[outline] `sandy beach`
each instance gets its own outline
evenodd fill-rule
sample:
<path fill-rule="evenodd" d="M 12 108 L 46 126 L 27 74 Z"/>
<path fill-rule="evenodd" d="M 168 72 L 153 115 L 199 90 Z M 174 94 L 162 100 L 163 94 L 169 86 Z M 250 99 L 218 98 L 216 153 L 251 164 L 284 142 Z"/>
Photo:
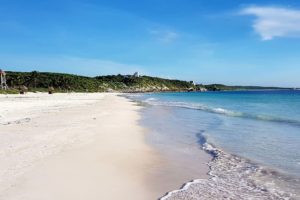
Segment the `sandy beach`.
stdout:
<path fill-rule="evenodd" d="M 158 158 L 153 150 L 144 143 L 143 129 L 137 123 L 139 116 L 136 111 L 140 109 L 127 100 L 114 94 L 57 94 L 50 96 L 46 94 L 28 94 L 24 96 L 15 95 L 7 96 L 1 96 L 1 118 L 0 167 L 0 199 L 94 199 L 154 199 L 158 195 L 146 187 L 145 180 L 149 168 L 154 165 Z"/>
<path fill-rule="evenodd" d="M 60 200 L 72 199 L 76 200 L 87 199 L 156 199 L 162 196 L 167 192 L 176 189 L 189 180 L 189 176 L 182 173 L 185 169 L 175 168 L 144 140 L 147 130 L 139 125 L 141 107 L 125 98 L 118 95 L 105 93 L 101 94 L 58 94 L 50 95 L 42 93 L 31 93 L 24 95 L 0 95 L 0 133 L 1 137 L 0 144 L 0 199 L 13 200 L 40 200 L 55 199 Z M 204 177 L 207 171 L 203 171 Z"/>

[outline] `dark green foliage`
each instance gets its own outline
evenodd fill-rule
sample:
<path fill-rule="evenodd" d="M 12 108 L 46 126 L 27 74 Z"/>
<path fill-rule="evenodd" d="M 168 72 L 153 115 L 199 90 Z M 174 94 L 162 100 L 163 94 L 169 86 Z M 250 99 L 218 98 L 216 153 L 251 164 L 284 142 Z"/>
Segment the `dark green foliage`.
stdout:
<path fill-rule="evenodd" d="M 102 83 L 112 84 L 116 85 L 121 89 L 143 90 L 150 91 L 169 91 L 167 90 L 173 91 L 177 91 L 186 90 L 191 87 L 193 87 L 194 86 L 190 83 L 186 81 L 174 80 L 164 79 L 155 77 L 143 76 L 138 77 L 128 76 L 116 75 L 118 76 L 99 76 L 95 78 Z"/>
<path fill-rule="evenodd" d="M 27 87 L 31 90 L 36 90 L 41 88 L 46 89 L 50 86 L 52 86 L 57 89 L 62 91 L 74 88 L 74 90 L 80 90 L 85 91 L 83 90 L 95 88 L 95 82 L 92 78 L 72 75 L 67 74 L 51 73 L 42 73 L 34 71 L 34 72 L 29 73 L 25 72 L 7 72 L 7 82 L 9 87 L 12 88 L 16 88 L 19 86 L 24 85 Z"/>
<path fill-rule="evenodd" d="M 148 92 L 171 91 L 179 91 L 198 90 L 201 88 L 205 88 L 210 91 L 229 90 L 241 90 L 274 89 L 281 89 L 283 88 L 269 87 L 243 86 L 228 86 L 220 84 L 202 85 L 197 85 L 195 86 L 191 83 L 186 81 L 165 79 L 156 77 L 144 76 L 137 77 L 128 75 L 112 75 L 106 76 L 88 77 L 68 74 L 41 72 L 34 71 L 32 72 L 7 72 L 7 83 L 10 89 L 9 91 L 0 91 L 0 93 L 17 93 L 19 86 L 26 86 L 31 92 L 40 91 L 47 92 L 49 87 L 53 87 L 56 92 L 65 92 L 69 91 L 80 92 L 99 92 L 115 90 L 115 91 L 128 92 Z"/>
<path fill-rule="evenodd" d="M 62 92 L 66 91 L 87 92 L 100 92 L 110 90 L 114 90 L 126 92 L 136 92 L 159 91 L 184 91 L 194 86 L 188 82 L 177 80 L 171 80 L 153 77 L 145 76 L 138 77 L 130 76 L 117 75 L 105 76 L 89 77 L 67 74 L 56 73 L 40 72 L 34 71 L 32 72 L 7 72 L 7 83 L 10 88 L 17 88 L 23 85 L 29 88 L 29 91 L 47 91 L 48 87 L 54 87 L 56 91 L 60 91 Z"/>
<path fill-rule="evenodd" d="M 219 91 L 236 90 L 266 90 L 271 89 L 269 90 L 278 89 L 290 89 L 292 88 L 287 88 L 273 87 L 269 87 L 253 86 L 228 86 L 221 84 L 212 84 L 210 85 L 206 85 L 204 86 L 207 90 L 212 91 Z"/>

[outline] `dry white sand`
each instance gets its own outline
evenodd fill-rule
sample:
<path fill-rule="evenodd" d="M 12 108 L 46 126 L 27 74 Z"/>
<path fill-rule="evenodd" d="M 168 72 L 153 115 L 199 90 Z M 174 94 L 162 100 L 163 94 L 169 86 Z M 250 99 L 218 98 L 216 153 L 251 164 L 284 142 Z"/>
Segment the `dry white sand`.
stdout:
<path fill-rule="evenodd" d="M 156 199 L 171 190 L 178 189 L 186 180 L 186 176 L 178 174 L 178 169 L 171 166 L 151 147 L 145 143 L 145 129 L 138 124 L 140 116 L 138 111 L 140 108 L 128 100 L 115 94 L 58 94 L 50 95 L 41 93 L 37 94 L 30 94 L 22 95 L 0 95 L 0 200 L 76 200 L 123 199 L 138 200 Z M 207 171 L 207 168 L 203 168 L 203 177 Z"/>
<path fill-rule="evenodd" d="M 41 94 L 28 94 L 24 96 L 12 95 L 0 97 L 0 138 L 0 199 L 48 200 L 87 199 L 154 199 L 159 195 L 147 188 L 146 182 L 147 172 L 157 161 L 157 157 L 154 151 L 144 143 L 144 136 L 143 129 L 137 124 L 139 117 L 136 106 L 124 98 L 111 94 L 57 94 L 53 95 Z"/>

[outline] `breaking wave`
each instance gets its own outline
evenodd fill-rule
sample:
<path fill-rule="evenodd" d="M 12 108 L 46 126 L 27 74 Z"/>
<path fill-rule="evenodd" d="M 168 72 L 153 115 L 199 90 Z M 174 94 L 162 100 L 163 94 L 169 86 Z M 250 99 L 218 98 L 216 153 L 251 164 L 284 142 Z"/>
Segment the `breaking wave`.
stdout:
<path fill-rule="evenodd" d="M 218 108 L 210 107 L 205 105 L 193 103 L 178 102 L 174 102 L 170 101 L 170 102 L 157 101 L 157 99 L 153 98 L 149 98 L 144 101 L 144 102 L 149 104 L 152 105 L 162 106 L 177 107 L 188 109 L 200 110 L 203 111 L 218 114 L 234 117 L 246 118 L 256 120 L 266 121 L 279 123 L 283 123 L 298 126 L 300 126 L 300 121 L 296 120 L 277 117 L 273 116 L 261 115 L 257 115 L 243 112 L 239 112 L 226 109 L 222 108 Z"/>
<path fill-rule="evenodd" d="M 204 142 L 202 146 L 204 150 L 213 156 L 212 161 L 208 163 L 210 170 L 208 174 L 212 177 L 208 179 L 199 179 L 186 183 L 181 189 L 172 191 L 163 196 L 158 200 L 197 200 L 220 199 L 238 199 L 245 200 L 243 199 L 265 200 L 270 199 L 274 200 L 281 199 L 300 199 L 300 194 L 296 191 L 299 186 L 299 180 L 290 180 L 290 184 L 284 181 L 278 179 L 279 173 L 262 167 L 252 163 L 248 160 L 234 155 L 229 154 L 205 142 Z M 200 141 L 205 141 L 201 135 Z M 284 186 L 279 184 L 281 183 L 285 184 Z"/>
<path fill-rule="evenodd" d="M 204 151 L 212 155 L 213 159 L 208 163 L 210 179 L 196 179 L 184 184 L 181 189 L 169 192 L 158 200 L 199 200 L 222 199 L 237 199 L 246 200 L 250 199 L 257 200 L 286 200 L 300 199 L 300 179 L 281 172 L 279 171 L 268 168 L 242 157 L 228 153 L 208 143 L 205 137 L 201 134 L 198 135 L 199 142 Z M 146 104 L 157 106 L 177 107 L 187 109 L 199 110 L 210 113 L 232 117 L 243 118 L 261 121 L 265 121 L 300 126 L 300 121 L 291 119 L 274 116 L 259 115 L 243 112 L 239 112 L 218 107 L 214 107 L 198 103 L 166 101 L 161 101 L 158 99 L 152 97 L 142 101 Z"/>

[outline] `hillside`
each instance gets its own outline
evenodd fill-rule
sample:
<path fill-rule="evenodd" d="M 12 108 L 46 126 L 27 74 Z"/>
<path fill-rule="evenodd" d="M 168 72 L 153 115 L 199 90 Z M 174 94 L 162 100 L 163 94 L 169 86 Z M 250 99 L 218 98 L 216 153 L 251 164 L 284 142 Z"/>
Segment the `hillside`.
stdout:
<path fill-rule="evenodd" d="M 7 93 L 18 93 L 20 87 L 26 86 L 29 91 L 48 91 L 48 87 L 53 87 L 58 92 L 65 92 L 69 91 L 80 92 L 101 92 L 110 91 L 133 92 L 149 92 L 172 91 L 204 90 L 213 91 L 242 90 L 278 89 L 290 89 L 288 88 L 269 87 L 249 86 L 228 86 L 220 84 L 202 85 L 195 85 L 191 82 L 178 80 L 173 80 L 155 77 L 145 76 L 121 75 L 114 75 L 90 77 L 68 74 L 59 73 L 41 72 L 34 71 L 32 72 L 16 72 L 8 71 L 6 73 L 7 83 L 10 89 Z M 0 90 L 0 93 L 5 92 Z"/>
<path fill-rule="evenodd" d="M 268 90 L 285 89 L 291 89 L 293 88 L 288 88 L 274 87 L 270 87 L 254 86 L 229 86 L 221 84 L 209 84 L 211 85 L 206 85 L 204 86 L 207 90 L 212 91 L 220 91 L 237 90 Z"/>
<path fill-rule="evenodd" d="M 57 91 L 64 92 L 64 91 L 87 92 L 119 91 L 126 92 L 140 92 L 163 91 L 185 91 L 189 89 L 194 87 L 194 85 L 186 81 L 164 79 L 155 77 L 143 76 L 119 75 L 89 77 L 67 74 L 58 73 L 40 72 L 35 71 L 31 72 L 14 72 L 8 71 L 6 73 L 7 83 L 10 89 L 17 89 L 21 86 L 25 86 L 31 91 L 45 91 L 51 86 Z"/>

